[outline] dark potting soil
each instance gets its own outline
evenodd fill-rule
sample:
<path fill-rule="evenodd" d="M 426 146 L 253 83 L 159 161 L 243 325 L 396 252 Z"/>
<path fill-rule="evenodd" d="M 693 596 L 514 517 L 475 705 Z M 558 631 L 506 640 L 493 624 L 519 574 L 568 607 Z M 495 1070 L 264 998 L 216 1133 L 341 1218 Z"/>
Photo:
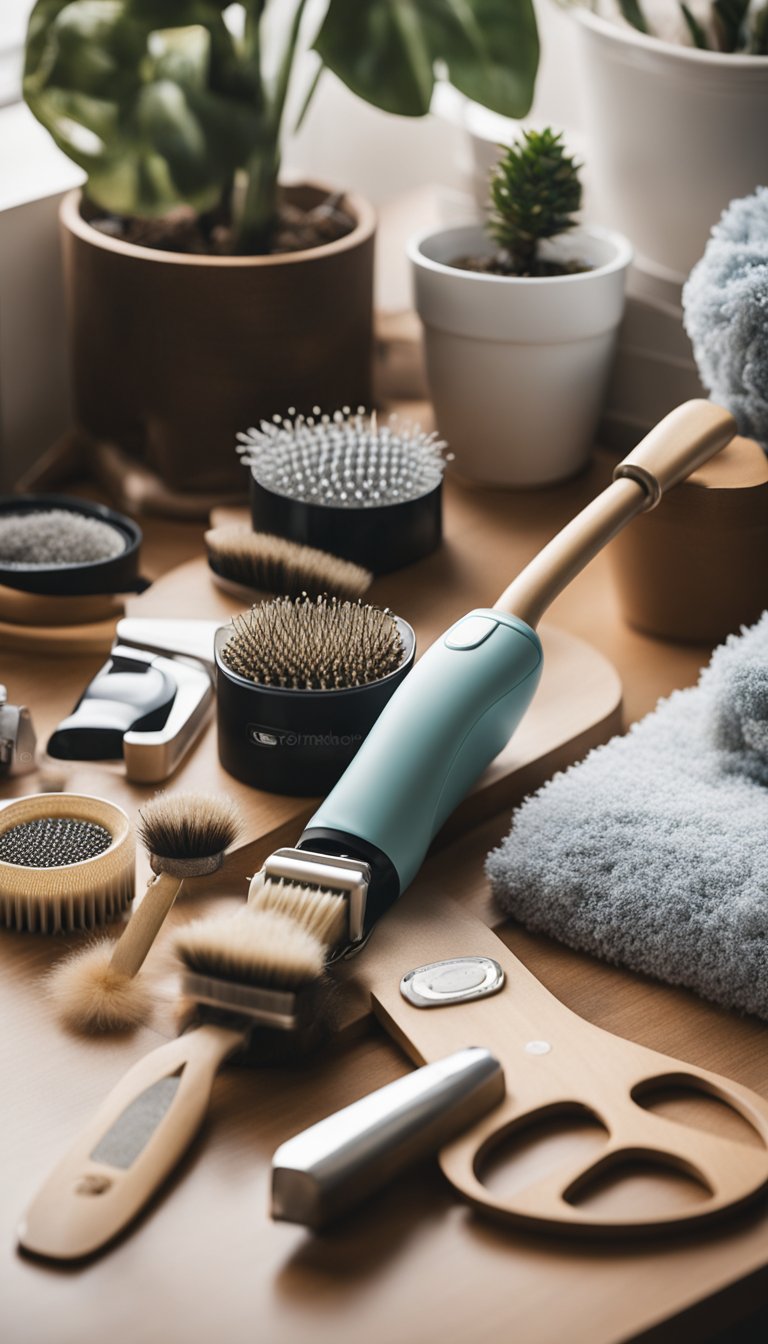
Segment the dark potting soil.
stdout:
<path fill-rule="evenodd" d="M 92 205 L 84 205 L 82 213 L 92 227 L 114 238 L 139 246 L 179 253 L 203 255 L 231 255 L 235 252 L 232 227 L 221 214 L 198 216 L 191 207 L 181 206 L 160 217 L 150 219 L 105 215 Z M 278 207 L 277 222 L 271 245 L 266 251 L 271 255 L 312 249 L 344 237 L 356 227 L 356 221 L 344 207 L 344 196 L 331 195 L 308 211 L 289 202 L 281 202 Z"/>
<path fill-rule="evenodd" d="M 522 271 L 515 270 L 503 255 L 466 256 L 457 258 L 448 263 L 452 268 L 510 278 L 537 278 L 584 273 L 594 268 L 576 260 L 566 263 L 541 260 L 528 270 Z"/>

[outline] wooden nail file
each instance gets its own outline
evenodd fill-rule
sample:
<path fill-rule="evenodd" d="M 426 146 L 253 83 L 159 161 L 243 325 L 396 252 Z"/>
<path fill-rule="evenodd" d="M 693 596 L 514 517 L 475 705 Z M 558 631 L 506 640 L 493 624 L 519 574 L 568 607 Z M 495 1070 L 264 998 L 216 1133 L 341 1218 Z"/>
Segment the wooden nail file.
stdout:
<path fill-rule="evenodd" d="M 697 1226 L 725 1214 L 768 1189 L 768 1103 L 744 1086 L 616 1036 L 587 1022 L 560 1003 L 483 923 L 455 903 L 422 890 L 402 900 L 379 925 L 367 950 L 343 969 L 371 994 L 374 1011 L 388 1032 L 417 1064 L 428 1063 L 465 1046 L 483 1046 L 499 1059 L 506 1075 L 507 1095 L 502 1104 L 439 1154 L 442 1171 L 460 1194 L 478 1209 L 514 1225 L 563 1233 L 628 1235 Z M 606 1130 L 603 1152 L 588 1162 L 563 1166 L 506 1199 L 494 1195 L 480 1180 L 484 1161 L 505 1136 L 543 1119 L 575 1114 L 595 1118 Z M 614 1215 L 578 1203 L 580 1195 L 597 1179 L 629 1162 L 675 1170 L 703 1186 L 700 1200 L 671 1213 Z M 419 965 L 464 956 L 485 956 L 499 963 L 505 974 L 505 986 L 491 997 L 421 1009 L 406 1001 L 400 990 L 401 976 Z M 717 1098 L 746 1120 L 762 1142 L 757 1146 L 712 1134 L 651 1112 L 638 1103 L 645 1095 L 666 1085 Z"/>

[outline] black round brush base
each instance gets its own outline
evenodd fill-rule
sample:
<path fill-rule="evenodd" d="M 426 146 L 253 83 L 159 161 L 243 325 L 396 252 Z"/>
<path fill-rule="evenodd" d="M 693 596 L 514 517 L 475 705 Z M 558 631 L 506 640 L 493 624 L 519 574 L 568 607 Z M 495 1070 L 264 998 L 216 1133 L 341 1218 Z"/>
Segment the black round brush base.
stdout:
<path fill-rule="evenodd" d="M 220 656 L 232 630 L 226 625 L 216 633 L 215 646 L 218 743 L 219 760 L 226 771 L 241 782 L 268 792 L 297 796 L 315 796 L 327 793 L 344 772 L 396 688 L 412 667 L 415 654 L 415 635 L 410 624 L 395 617 L 405 647 L 401 664 L 392 672 L 368 684 L 340 690 L 297 690 L 256 684 L 229 669 Z"/>
<path fill-rule="evenodd" d="M 360 565 L 377 575 L 393 571 L 425 557 L 438 548 L 442 539 L 442 481 L 429 492 L 404 502 L 357 508 L 308 503 L 275 493 L 262 485 L 251 475 L 250 495 L 253 526 L 256 531 L 267 532 L 322 550 Z"/>
<path fill-rule="evenodd" d="M 0 585 L 36 595 L 78 597 L 95 595 L 140 592 L 149 585 L 139 576 L 138 569 L 142 530 L 133 520 L 107 506 L 62 494 L 0 495 L 0 516 L 20 516 L 49 511 L 67 512 L 105 524 L 117 533 L 123 545 L 119 553 L 106 559 L 45 565 L 0 563 Z"/>

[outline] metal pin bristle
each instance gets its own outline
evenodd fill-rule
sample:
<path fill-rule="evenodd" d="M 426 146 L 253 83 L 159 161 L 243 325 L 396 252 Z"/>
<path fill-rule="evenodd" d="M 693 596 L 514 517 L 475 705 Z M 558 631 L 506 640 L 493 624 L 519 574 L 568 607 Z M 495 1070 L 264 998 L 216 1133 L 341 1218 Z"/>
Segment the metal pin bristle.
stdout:
<path fill-rule="evenodd" d="M 277 494 L 303 502 L 346 508 L 364 508 L 401 503 L 427 494 L 440 484 L 447 458 L 446 445 L 435 432 L 427 434 L 414 424 L 400 423 L 395 415 L 380 424 L 375 411 L 367 418 L 364 409 L 345 407 L 329 416 L 315 409 L 309 418 L 291 411 L 238 434 L 238 451 L 259 485 Z"/>
<path fill-rule="evenodd" d="M 103 826 L 77 818 L 56 816 L 39 818 L 11 827 L 0 835 L 0 862 L 31 868 L 55 868 L 79 863 L 104 853 L 112 843 L 113 837 Z"/>
<path fill-rule="evenodd" d="M 254 607 L 247 613 L 233 617 L 233 631 L 222 651 L 222 660 L 232 671 L 260 685 L 306 690 L 333 690 L 368 684 L 396 670 L 402 662 L 404 646 L 396 620 L 390 611 L 359 602 L 343 601 L 323 596 L 313 600 L 304 595 L 296 599 L 278 598 Z"/>

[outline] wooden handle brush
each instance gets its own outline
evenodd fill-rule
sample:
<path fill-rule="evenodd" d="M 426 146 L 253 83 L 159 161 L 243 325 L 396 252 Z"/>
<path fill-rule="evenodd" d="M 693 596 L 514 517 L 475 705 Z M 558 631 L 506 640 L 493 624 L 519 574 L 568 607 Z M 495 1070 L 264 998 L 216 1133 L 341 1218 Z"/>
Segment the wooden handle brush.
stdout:
<path fill-rule="evenodd" d="M 228 799 L 194 794 L 158 795 L 139 814 L 138 834 L 148 850 L 155 875 L 116 944 L 108 939 L 99 940 L 60 963 L 50 975 L 50 993 L 63 1023 L 76 1030 L 88 1032 L 129 1030 L 145 1022 L 152 1008 L 152 995 L 138 973 L 185 881 L 214 873 L 222 865 L 224 853 L 239 833 L 241 822 L 236 808 Z"/>
<path fill-rule="evenodd" d="M 190 974 L 185 988 L 199 1001 L 238 1022 L 245 1040 L 249 1019 L 254 1029 L 298 1035 L 318 1016 L 312 1000 L 329 957 L 361 945 L 376 923 L 413 879 L 437 830 L 480 773 L 505 744 L 531 701 L 540 676 L 542 652 L 534 627 L 548 603 L 628 521 L 658 502 L 662 492 L 713 456 L 736 433 L 733 417 L 710 403 L 696 401 L 673 411 L 616 470 L 614 482 L 533 561 L 501 596 L 496 607 L 469 613 L 437 640 L 389 702 L 356 757 L 302 835 L 297 849 L 277 851 L 252 882 L 248 908 L 224 928 L 206 921 L 202 929 L 189 931 L 180 951 Z M 31 1249 L 67 1258 L 67 1238 L 61 1220 L 52 1232 L 45 1187 L 37 1199 L 34 1233 L 28 1220 L 24 1243 Z M 152 1140 L 163 1147 L 165 1171 L 184 1150 L 161 1119 Z M 201 1087 L 209 1088 L 210 1064 L 193 1061 L 194 1046 L 189 1043 L 189 1069 L 201 1068 Z M 143 1092 L 145 1060 L 133 1072 L 132 1096 Z M 118 1230 L 105 1219 L 99 1242 L 94 1228 L 92 1250 Z M 212 1057 L 222 1058 L 221 1042 L 214 1037 L 208 1049 Z M 762 1165 L 750 1188 L 763 1187 L 766 1176 Z"/>
<path fill-rule="evenodd" d="M 229 524 L 208 530 L 204 537 L 209 567 L 214 584 L 227 593 L 250 602 L 258 592 L 289 597 L 332 595 L 342 599 L 355 599 L 363 596 L 372 583 L 373 575 L 361 566 L 321 550 L 266 533 L 255 532 L 243 525 Z"/>

